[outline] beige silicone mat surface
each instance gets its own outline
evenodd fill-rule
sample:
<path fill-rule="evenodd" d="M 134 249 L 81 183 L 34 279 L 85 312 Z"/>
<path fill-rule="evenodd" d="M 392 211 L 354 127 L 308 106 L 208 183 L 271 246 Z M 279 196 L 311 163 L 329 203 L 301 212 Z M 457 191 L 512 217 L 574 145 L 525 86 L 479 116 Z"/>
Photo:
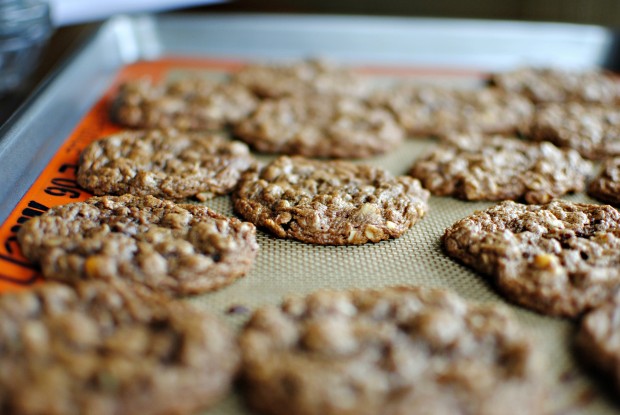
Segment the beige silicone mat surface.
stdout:
<path fill-rule="evenodd" d="M 283 296 L 290 294 L 302 294 L 325 288 L 343 289 L 397 285 L 417 285 L 447 288 L 473 301 L 498 303 L 512 309 L 516 318 L 534 338 L 546 357 L 548 367 L 547 378 L 551 391 L 550 414 L 609 414 L 618 412 L 619 407 L 601 387 L 602 383 L 579 366 L 572 350 L 572 344 L 576 325 L 567 320 L 545 317 L 510 304 L 504 300 L 485 279 L 449 258 L 441 251 L 440 238 L 445 228 L 459 219 L 492 205 L 488 202 L 466 202 L 444 197 L 430 197 L 430 209 L 427 215 L 401 238 L 363 246 L 321 246 L 277 239 L 261 231 L 257 232 L 260 251 L 252 271 L 244 278 L 217 292 L 186 299 L 199 307 L 216 313 L 237 329 L 241 328 L 250 313 L 229 313 L 231 307 L 242 306 L 250 310 L 265 304 L 278 304 Z M 363 161 L 386 169 L 395 175 L 404 174 L 415 159 L 435 145 L 435 140 L 427 138 L 410 138 L 397 151 Z M 238 392 L 234 392 L 221 403 L 204 414 L 216 415 L 250 414 Z M 205 203 L 215 210 L 228 215 L 233 215 L 230 198 L 220 197 Z M 473 85 L 478 81 L 470 79 L 443 77 L 432 82 Z M 577 202 L 598 203 L 584 194 L 574 194 L 564 199 Z M 259 160 L 266 161 L 269 157 L 259 156 Z"/>

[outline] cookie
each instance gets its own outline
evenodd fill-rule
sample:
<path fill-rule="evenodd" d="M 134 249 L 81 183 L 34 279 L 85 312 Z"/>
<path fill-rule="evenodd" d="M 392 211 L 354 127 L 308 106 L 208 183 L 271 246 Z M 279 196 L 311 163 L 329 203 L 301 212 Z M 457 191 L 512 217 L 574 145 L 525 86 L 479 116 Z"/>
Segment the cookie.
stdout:
<path fill-rule="evenodd" d="M 407 176 L 394 177 L 380 168 L 340 161 L 323 161 L 283 156 L 275 160 L 262 169 L 252 169 L 245 173 L 233 195 L 234 210 L 247 220 L 281 238 L 290 238 L 309 243 L 328 245 L 353 245 L 399 237 L 423 217 L 427 210 L 428 192 L 421 188 L 419 181 Z"/>
<path fill-rule="evenodd" d="M 620 84 L 605 72 L 596 70 L 590 70 L 580 71 L 555 68 L 543 68 L 526 67 L 511 71 L 492 74 L 490 83 L 503 90 L 522 94 L 536 103 L 563 102 L 574 101 L 607 104 L 613 104 L 620 101 Z"/>
<path fill-rule="evenodd" d="M 465 200 L 524 200 L 528 203 L 547 203 L 554 198 L 569 192 L 579 192 L 585 188 L 585 179 L 591 173 L 592 167 L 590 163 L 582 159 L 576 151 L 568 149 L 562 150 L 547 142 L 539 143 L 526 142 L 518 139 L 498 136 L 487 137 L 474 134 L 451 136 L 449 142 L 439 146 L 415 162 L 409 174 L 421 181 L 424 187 L 436 196 L 452 196 Z"/>
<path fill-rule="evenodd" d="M 313 415 L 338 415 L 342 414 L 373 415 L 380 414 L 391 415 L 416 413 L 435 414 L 544 414 L 545 390 L 541 378 L 542 362 L 529 337 L 504 309 L 495 306 L 470 304 L 455 294 L 438 289 L 417 287 L 391 287 L 377 290 L 321 291 L 305 297 L 290 297 L 279 306 L 266 306 L 255 311 L 240 337 L 244 391 L 250 406 L 260 413 L 274 415 L 296 414 Z"/>
<path fill-rule="evenodd" d="M 493 280 L 498 290 L 507 298 L 517 304 L 546 315 L 574 317 L 600 304 L 616 291 L 620 283 L 620 213 L 610 206 L 555 201 L 545 205 L 522 205 L 509 200 L 483 211 L 479 211 L 457 222 L 445 231 L 442 242 L 446 253 Z"/>
<path fill-rule="evenodd" d="M 249 64 L 233 75 L 231 82 L 241 85 L 249 89 L 260 98 L 279 98 L 296 95 L 306 95 L 310 93 L 353 96 L 363 96 L 369 92 L 369 84 L 349 69 L 337 66 L 326 61 L 318 59 L 310 59 L 308 60 L 285 63 L 259 63 Z"/>
<path fill-rule="evenodd" d="M 27 415 L 54 414 L 93 414 L 102 415 L 147 414 L 192 414 L 213 404 L 229 391 L 240 360 L 237 346 L 231 332 L 213 316 L 198 311 L 187 305 L 137 294 L 133 290 L 101 282 L 82 282 L 74 288 L 55 283 L 46 284 L 20 294 L 3 294 L 0 298 L 0 367 L 0 404 L 3 413 Z"/>
<path fill-rule="evenodd" d="M 311 157 L 360 158 L 384 153 L 392 150 L 402 143 L 405 134 L 388 111 L 370 104 L 366 101 L 358 98 L 329 95 L 309 94 L 311 95 L 289 97 L 262 101 L 252 115 L 238 123 L 234 129 L 236 136 L 260 152 L 281 154 L 300 155 Z"/>
<path fill-rule="evenodd" d="M 22 251 L 26 258 L 40 265 L 42 273 L 48 279 L 69 282 L 94 279 L 112 281 L 120 279 L 163 293 L 181 295 L 199 293 L 214 290 L 231 283 L 248 272 L 259 249 L 255 237 L 255 227 L 251 224 L 220 215 L 203 206 L 186 204 L 176 204 L 149 196 L 142 197 L 124 195 L 118 197 L 112 196 L 94 197 L 86 201 L 54 207 L 44 214 L 28 221 L 19 229 L 18 238 Z"/>
<path fill-rule="evenodd" d="M 398 85 L 395 89 L 374 94 L 371 101 L 388 109 L 395 114 L 396 119 L 409 135 L 418 136 L 441 136 L 452 133 L 478 132 L 492 134 L 513 134 L 530 123 L 534 110 L 532 103 L 522 96 L 493 89 L 460 90 L 424 85 Z"/>
<path fill-rule="evenodd" d="M 601 372 L 612 380 L 613 384 L 613 390 L 620 391 L 620 350 L 618 347 L 618 334 L 620 331 L 620 321 L 618 317 L 620 314 L 620 298 L 616 297 L 585 315 L 581 322 L 575 341 L 579 357 L 594 368 Z"/>
<path fill-rule="evenodd" d="M 253 161 L 246 144 L 231 141 L 218 135 L 206 133 L 187 133 L 170 130 L 142 130 L 140 131 L 126 131 L 93 142 L 81 154 L 77 179 L 79 185 L 96 195 L 121 195 L 127 193 L 138 195 L 149 195 L 169 199 L 181 199 L 194 196 L 200 200 L 205 200 L 215 196 L 229 193 L 239 180 L 242 172 L 249 168 Z"/>
<path fill-rule="evenodd" d="M 549 141 L 561 147 L 568 147 L 577 150 L 583 157 L 595 160 L 599 160 L 620 155 L 620 108 L 609 106 L 605 107 L 601 106 L 577 103 L 570 103 L 566 104 L 549 104 L 539 109 L 533 120 L 528 134 L 535 140 L 544 141 Z"/>
<path fill-rule="evenodd" d="M 254 110 L 258 99 L 246 88 L 237 84 L 217 82 L 199 78 L 187 78 L 181 80 L 160 84 L 154 84 L 148 79 L 135 80 L 126 82 L 121 85 L 111 104 L 111 118 L 121 125 L 133 128 L 174 128 L 182 130 L 206 130 L 221 129 L 245 117 Z"/>
<path fill-rule="evenodd" d="M 607 160 L 606 160 L 600 173 L 588 186 L 588 194 L 597 199 L 618 206 L 620 205 L 620 158 L 612 158 Z"/>

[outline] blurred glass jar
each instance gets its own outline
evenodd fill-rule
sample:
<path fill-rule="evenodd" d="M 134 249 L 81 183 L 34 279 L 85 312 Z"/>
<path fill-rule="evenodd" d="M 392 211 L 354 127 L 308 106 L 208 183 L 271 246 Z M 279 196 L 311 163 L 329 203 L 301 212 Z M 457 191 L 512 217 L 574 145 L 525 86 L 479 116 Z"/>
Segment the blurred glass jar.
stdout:
<path fill-rule="evenodd" d="M 39 56 L 53 29 L 51 21 L 49 5 L 45 1 L 39 0 L 0 0 L 0 95 L 4 94 L 19 87 L 20 83 L 36 68 Z"/>

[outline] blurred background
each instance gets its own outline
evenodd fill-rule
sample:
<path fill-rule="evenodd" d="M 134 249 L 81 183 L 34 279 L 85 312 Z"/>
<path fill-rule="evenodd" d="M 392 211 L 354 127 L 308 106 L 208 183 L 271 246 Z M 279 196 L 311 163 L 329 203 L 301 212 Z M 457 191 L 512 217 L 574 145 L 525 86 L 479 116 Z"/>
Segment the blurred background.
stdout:
<path fill-rule="evenodd" d="M 472 1 L 452 0 L 365 0 L 303 0 L 297 1 L 275 0 L 246 0 L 232 2 L 213 6 L 207 9 L 212 11 L 247 12 L 360 14 L 367 15 L 412 16 L 458 18 L 472 18 L 514 20 L 566 22 L 602 25 L 612 27 L 620 27 L 620 0 L 476 0 Z M 195 11 L 207 10 L 203 8 L 196 8 Z"/>
<path fill-rule="evenodd" d="M 62 67 L 62 63 L 95 32 L 105 17 L 116 12 L 209 13 L 291 13 L 373 15 L 382 16 L 456 18 L 555 22 L 600 25 L 615 31 L 620 28 L 620 0 L 476 0 L 472 1 L 450 0 L 302 0 L 295 1 L 277 0 L 241 0 L 235 1 L 211 0 L 97 0 L 93 2 L 86 0 L 0 0 L 0 36 L 3 36 L 1 25 L 16 26 L 13 14 L 3 12 L 2 7 L 16 7 L 29 3 L 42 3 L 50 6 L 49 35 L 42 39 L 39 58 L 28 66 L 28 70 L 17 86 L 0 94 L 0 125 L 4 123 L 44 80 Z M 0 66 L 11 63 L 5 58 L 0 60 Z"/>

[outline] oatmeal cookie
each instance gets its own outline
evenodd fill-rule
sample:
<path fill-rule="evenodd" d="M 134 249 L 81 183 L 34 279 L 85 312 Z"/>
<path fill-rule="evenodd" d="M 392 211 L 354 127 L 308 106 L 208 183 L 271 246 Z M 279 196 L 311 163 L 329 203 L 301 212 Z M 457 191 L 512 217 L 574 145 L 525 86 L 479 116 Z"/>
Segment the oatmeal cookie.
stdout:
<path fill-rule="evenodd" d="M 561 102 L 575 101 L 608 104 L 613 104 L 620 101 L 620 84 L 605 72 L 594 70 L 582 71 L 566 70 L 555 68 L 541 68 L 525 67 L 514 71 L 492 74 L 490 83 L 504 90 L 522 94 L 536 103 Z"/>
<path fill-rule="evenodd" d="M 142 197 L 124 195 L 118 196 L 93 197 L 87 201 L 54 207 L 44 214 L 29 220 L 19 229 L 18 238 L 23 253 L 29 260 L 40 264 L 43 275 L 49 279 L 70 282 L 93 279 L 114 280 L 120 279 L 149 288 L 154 291 L 182 295 L 214 290 L 231 283 L 248 272 L 259 249 L 255 237 L 255 228 L 252 224 L 218 214 L 203 206 L 186 204 L 176 204 L 149 196 Z"/>
<path fill-rule="evenodd" d="M 124 126 L 135 128 L 174 128 L 182 130 L 207 130 L 220 129 L 245 117 L 254 110 L 257 103 L 256 97 L 246 88 L 237 84 L 223 83 L 197 78 L 188 78 L 180 80 L 156 85 L 147 79 L 129 81 L 121 85 L 111 105 L 111 116 L 114 121 Z"/>
<path fill-rule="evenodd" d="M 472 304 L 452 293 L 438 289 L 417 287 L 391 287 L 377 290 L 319 291 L 304 298 L 294 297 L 286 299 L 281 306 L 267 306 L 256 310 L 240 336 L 244 391 L 250 405 L 261 413 L 275 415 L 301 414 L 306 415 L 336 415 L 345 414 L 368 415 L 402 415 L 417 412 L 427 414 L 543 414 L 546 396 L 544 383 L 541 379 L 542 362 L 529 337 L 505 310 L 496 306 Z"/>
<path fill-rule="evenodd" d="M 589 195 L 595 198 L 619 207 L 620 203 L 620 157 L 606 160 L 600 173 L 589 185 L 588 190 Z"/>
<path fill-rule="evenodd" d="M 408 134 L 415 136 L 441 136 L 451 133 L 477 132 L 491 134 L 511 134 L 521 130 L 523 125 L 529 125 L 534 109 L 533 104 L 521 96 L 494 89 L 462 90 L 420 85 L 399 85 L 394 90 L 378 92 L 370 99 L 372 103 L 385 107 L 395 114 L 396 119 Z"/>
<path fill-rule="evenodd" d="M 232 76 L 231 82 L 246 87 L 262 98 L 278 98 L 296 95 L 306 95 L 310 93 L 327 94 L 332 95 L 363 96 L 369 92 L 369 84 L 360 77 L 347 68 L 339 67 L 320 59 L 310 59 L 302 61 L 289 63 L 263 63 L 249 64 Z"/>
<path fill-rule="evenodd" d="M 549 141 L 561 147 L 567 147 L 575 149 L 583 156 L 590 159 L 599 160 L 614 156 L 620 156 L 620 108 L 611 106 L 603 106 L 575 103 L 566 104 L 548 104 L 539 110 L 534 118 L 528 134 L 535 140 L 544 141 Z"/>
<path fill-rule="evenodd" d="M 489 136 L 471 135 L 452 135 L 447 143 L 439 146 L 428 154 L 416 161 L 409 174 L 420 180 L 425 188 L 435 195 L 442 196 L 452 196 L 466 200 L 524 200 L 528 203 L 547 203 L 553 199 L 566 193 L 582 191 L 585 187 L 585 181 L 592 169 L 591 164 L 583 159 L 576 151 L 568 149 L 562 150 L 547 142 L 539 143 L 526 142 L 518 139 L 498 136 Z"/>
<path fill-rule="evenodd" d="M 278 237 L 295 239 L 307 243 L 338 245 L 349 245 L 373 242 L 399 237 L 423 217 L 427 210 L 428 192 L 422 188 L 418 180 L 405 176 L 393 177 L 387 172 L 378 168 L 341 161 L 321 161 L 295 157 L 291 158 L 284 156 L 273 161 L 261 170 L 255 169 L 247 171 L 233 195 L 233 202 L 236 212 L 254 224 L 265 228 Z"/>
<path fill-rule="evenodd" d="M 620 391 L 620 349 L 618 346 L 618 334 L 620 331 L 620 299 L 617 294 L 613 299 L 590 312 L 582 319 L 576 339 L 576 343 L 577 349 L 581 358 L 592 366 L 612 379 L 615 391 Z"/>
<path fill-rule="evenodd" d="M 201 200 L 206 200 L 215 196 L 229 193 L 237 183 L 243 171 L 249 168 L 253 161 L 247 146 L 240 142 L 234 142 L 215 134 L 203 133 L 185 133 L 172 130 L 144 130 L 142 131 L 126 131 L 93 142 L 81 154 L 77 179 L 79 185 L 97 195 L 121 195 L 127 193 L 138 195 L 149 195 L 169 199 L 181 199 L 194 196 Z"/>
<path fill-rule="evenodd" d="M 404 138 L 404 132 L 387 110 L 374 106 L 361 99 L 350 97 L 339 97 L 328 95 L 310 94 L 312 95 L 290 97 L 262 101 L 253 114 L 236 125 L 234 131 L 237 136 L 258 151 L 269 153 L 299 155 L 312 157 L 360 158 L 388 152 L 401 144 Z"/>
<path fill-rule="evenodd" d="M 196 310 L 188 305 L 138 293 L 126 287 L 100 282 L 82 282 L 71 288 L 57 283 L 49 283 L 19 294 L 3 294 L 0 298 L 0 389 L 0 405 L 3 413 L 27 415 L 57 415 L 192 414 L 213 404 L 229 391 L 240 360 L 237 345 L 228 328 L 213 316 Z"/>
<path fill-rule="evenodd" d="M 452 257 L 493 279 L 499 291 L 515 303 L 547 315 L 575 317 L 606 300 L 620 285 L 620 213 L 610 206 L 555 201 L 545 205 L 524 205 L 507 201 L 486 210 L 477 212 L 457 222 L 446 230 L 442 240 L 445 251 Z"/>

